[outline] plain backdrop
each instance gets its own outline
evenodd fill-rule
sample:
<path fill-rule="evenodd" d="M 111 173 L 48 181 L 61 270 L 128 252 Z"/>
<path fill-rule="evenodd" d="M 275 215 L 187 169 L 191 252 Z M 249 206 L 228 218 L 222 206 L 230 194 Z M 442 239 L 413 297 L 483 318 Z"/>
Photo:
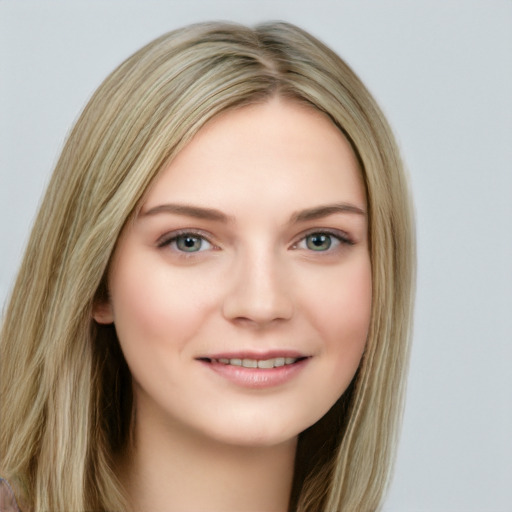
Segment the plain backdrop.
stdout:
<path fill-rule="evenodd" d="M 304 27 L 336 50 L 358 73 L 381 104 L 394 129 L 410 173 L 416 207 L 419 263 L 415 328 L 406 411 L 395 476 L 384 511 L 393 512 L 512 512 L 512 0 L 405 0 L 289 1 L 281 0 L 93 1 L 0 1 L 0 302 L 5 305 L 39 201 L 69 128 L 96 87 L 115 66 L 145 43 L 165 32 L 191 22 L 214 19 L 232 20 L 251 24 L 268 19 L 283 19 Z"/>

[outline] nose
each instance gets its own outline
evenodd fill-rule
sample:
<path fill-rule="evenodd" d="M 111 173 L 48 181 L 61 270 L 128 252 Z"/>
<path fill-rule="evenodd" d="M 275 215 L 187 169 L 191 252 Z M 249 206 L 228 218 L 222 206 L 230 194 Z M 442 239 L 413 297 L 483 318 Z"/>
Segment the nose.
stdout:
<path fill-rule="evenodd" d="M 287 272 L 285 266 L 276 255 L 268 254 L 259 254 L 252 253 L 238 259 L 232 270 L 223 305 L 223 314 L 226 319 L 251 326 L 262 327 L 277 322 L 288 320 L 292 318 L 294 309 L 292 297 L 292 290 L 288 285 Z"/>

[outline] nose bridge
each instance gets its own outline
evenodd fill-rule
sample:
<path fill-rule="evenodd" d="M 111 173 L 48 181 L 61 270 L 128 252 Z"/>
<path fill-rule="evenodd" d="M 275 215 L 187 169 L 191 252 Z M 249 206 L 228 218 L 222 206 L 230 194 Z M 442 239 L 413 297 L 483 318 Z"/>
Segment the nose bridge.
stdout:
<path fill-rule="evenodd" d="M 291 318 L 293 311 L 293 303 L 289 287 L 287 285 L 287 269 L 281 254 L 269 244 L 259 243 L 245 249 L 240 250 L 230 276 L 230 285 L 224 301 L 224 315 L 230 319 L 244 319 L 252 323 L 262 325 L 277 320 L 285 320 Z"/>

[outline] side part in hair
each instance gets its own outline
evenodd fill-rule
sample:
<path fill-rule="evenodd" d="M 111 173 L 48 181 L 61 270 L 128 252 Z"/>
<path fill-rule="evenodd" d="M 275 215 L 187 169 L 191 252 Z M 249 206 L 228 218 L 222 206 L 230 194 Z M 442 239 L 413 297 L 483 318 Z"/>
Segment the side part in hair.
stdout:
<path fill-rule="evenodd" d="M 389 478 L 403 398 L 414 281 L 414 233 L 407 184 L 391 130 L 376 103 L 352 70 L 333 52 L 305 31 L 285 23 L 268 23 L 252 29 L 237 25 L 213 23 L 196 25 L 166 34 L 129 57 L 104 81 L 85 108 L 67 140 L 38 215 L 6 314 L 1 333 L 0 427 L 0 474 L 10 479 L 32 512 L 100 511 L 127 510 L 122 489 L 115 475 L 114 458 L 128 441 L 131 412 L 130 375 L 119 348 L 114 327 L 93 321 L 94 307 L 107 299 L 106 274 L 116 241 L 124 225 L 133 217 L 154 177 L 208 121 L 222 111 L 264 101 L 276 95 L 307 104 L 325 113 L 349 140 L 358 156 L 368 198 L 373 288 L 372 317 L 365 355 L 352 385 L 326 417 L 301 435 L 290 511 L 372 511 L 378 509 Z"/>

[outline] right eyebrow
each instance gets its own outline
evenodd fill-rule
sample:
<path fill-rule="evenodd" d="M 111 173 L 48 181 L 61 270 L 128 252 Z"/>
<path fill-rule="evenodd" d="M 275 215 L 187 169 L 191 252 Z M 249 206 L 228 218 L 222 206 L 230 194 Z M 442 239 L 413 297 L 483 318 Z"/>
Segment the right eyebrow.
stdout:
<path fill-rule="evenodd" d="M 140 216 L 144 217 L 151 216 L 163 213 L 168 213 L 200 219 L 209 220 L 225 223 L 232 221 L 232 217 L 227 215 L 219 210 L 183 204 L 166 203 L 153 207 L 146 211 L 141 212 Z"/>

